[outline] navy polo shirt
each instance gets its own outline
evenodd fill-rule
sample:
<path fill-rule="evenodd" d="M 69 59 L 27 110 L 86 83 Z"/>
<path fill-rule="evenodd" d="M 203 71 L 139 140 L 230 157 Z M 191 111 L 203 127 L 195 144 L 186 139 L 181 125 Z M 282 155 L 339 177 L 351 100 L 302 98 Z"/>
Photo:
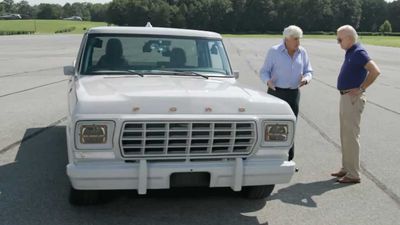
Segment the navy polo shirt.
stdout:
<path fill-rule="evenodd" d="M 363 67 L 371 60 L 366 51 L 358 42 L 350 48 L 346 51 L 345 58 L 338 77 L 337 86 L 338 90 L 344 90 L 361 87 L 360 86 L 366 78 L 367 73 L 368 71 Z"/>

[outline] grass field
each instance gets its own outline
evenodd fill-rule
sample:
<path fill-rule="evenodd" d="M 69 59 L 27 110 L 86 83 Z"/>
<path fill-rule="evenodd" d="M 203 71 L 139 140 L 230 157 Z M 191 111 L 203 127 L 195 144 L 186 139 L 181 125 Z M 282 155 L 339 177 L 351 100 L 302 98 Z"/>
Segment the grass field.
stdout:
<path fill-rule="evenodd" d="M 76 34 L 80 34 L 85 32 L 85 29 L 98 26 L 106 26 L 107 24 L 103 22 L 78 21 L 58 20 L 0 20 L 0 31 L 36 31 L 36 34 L 44 34 L 55 33 L 55 31 L 75 27 L 73 31 L 67 33 Z M 381 46 L 400 47 L 400 37 L 388 36 L 361 36 L 360 39 L 361 43 Z M 246 35 L 227 34 L 224 34 L 223 37 L 255 38 L 280 38 L 283 36 L 279 35 L 245 34 Z M 332 35 L 304 35 L 304 38 L 309 39 L 331 39 L 332 41 L 336 41 L 336 37 Z"/>
<path fill-rule="evenodd" d="M 36 31 L 36 34 L 44 34 L 55 33 L 55 31 L 65 29 L 72 27 L 76 27 L 74 31 L 68 33 L 73 33 L 77 34 L 84 33 L 84 28 L 88 29 L 89 28 L 99 26 L 104 26 L 108 24 L 101 22 L 78 21 L 58 20 L 0 20 L 0 31 Z"/>
<path fill-rule="evenodd" d="M 364 44 L 375 45 L 379 46 L 400 47 L 400 37 L 392 36 L 360 36 L 360 42 Z M 281 35 L 273 35 L 251 34 L 239 35 L 225 34 L 222 36 L 227 37 L 249 38 L 280 38 L 283 36 Z M 305 40 L 306 39 L 331 39 L 331 40 L 336 42 L 336 36 L 332 35 L 304 35 Z"/>

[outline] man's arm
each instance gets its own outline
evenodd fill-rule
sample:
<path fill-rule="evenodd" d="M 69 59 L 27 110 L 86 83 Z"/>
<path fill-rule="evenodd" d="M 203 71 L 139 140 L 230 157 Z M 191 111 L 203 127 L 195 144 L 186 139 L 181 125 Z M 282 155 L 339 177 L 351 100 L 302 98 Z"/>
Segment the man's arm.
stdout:
<path fill-rule="evenodd" d="M 273 83 L 272 78 L 273 62 L 273 58 L 274 58 L 272 49 L 271 48 L 268 52 L 263 65 L 260 71 L 260 77 L 263 82 L 269 87 L 274 90 L 275 90 L 274 84 Z"/>
<path fill-rule="evenodd" d="M 365 66 L 365 68 L 368 72 L 367 77 L 363 83 L 361 84 L 360 89 L 366 90 L 364 89 L 366 89 L 373 83 L 380 74 L 381 73 L 379 68 L 376 63 L 372 60 L 370 60 Z"/>
<path fill-rule="evenodd" d="M 302 50 L 304 51 L 303 58 L 303 73 L 301 77 L 300 86 L 300 87 L 304 85 L 309 83 L 311 81 L 312 77 L 312 72 L 313 72 L 311 64 L 309 60 L 309 58 L 306 50 L 304 49 Z"/>
<path fill-rule="evenodd" d="M 372 60 L 369 60 L 367 64 L 364 66 L 365 68 L 368 72 L 367 76 L 365 80 L 360 86 L 361 87 L 353 89 L 348 93 L 351 95 L 358 95 L 365 91 L 376 79 L 380 74 L 381 73 L 379 68 L 376 63 Z"/>

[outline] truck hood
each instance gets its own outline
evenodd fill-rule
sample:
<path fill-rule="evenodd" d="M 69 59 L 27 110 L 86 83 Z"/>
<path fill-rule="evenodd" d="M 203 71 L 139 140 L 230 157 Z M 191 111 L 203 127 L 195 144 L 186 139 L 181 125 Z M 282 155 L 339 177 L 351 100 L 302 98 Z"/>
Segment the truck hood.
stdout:
<path fill-rule="evenodd" d="M 232 78 L 214 78 L 205 79 L 201 77 L 163 76 L 158 76 L 154 75 L 141 77 L 137 76 L 117 76 L 85 76 L 75 80 L 76 102 L 75 113 L 82 114 L 248 114 L 289 115 L 293 114 L 287 103 L 279 99 L 269 95 L 263 91 L 257 91 L 242 85 Z"/>

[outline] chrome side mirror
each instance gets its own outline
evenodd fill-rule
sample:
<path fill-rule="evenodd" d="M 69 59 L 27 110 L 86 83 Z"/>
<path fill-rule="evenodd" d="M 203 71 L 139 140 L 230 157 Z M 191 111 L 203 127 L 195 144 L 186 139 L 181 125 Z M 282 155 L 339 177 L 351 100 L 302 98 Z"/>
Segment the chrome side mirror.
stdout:
<path fill-rule="evenodd" d="M 72 76 L 75 75 L 75 67 L 73 66 L 64 66 L 64 75 Z"/>

